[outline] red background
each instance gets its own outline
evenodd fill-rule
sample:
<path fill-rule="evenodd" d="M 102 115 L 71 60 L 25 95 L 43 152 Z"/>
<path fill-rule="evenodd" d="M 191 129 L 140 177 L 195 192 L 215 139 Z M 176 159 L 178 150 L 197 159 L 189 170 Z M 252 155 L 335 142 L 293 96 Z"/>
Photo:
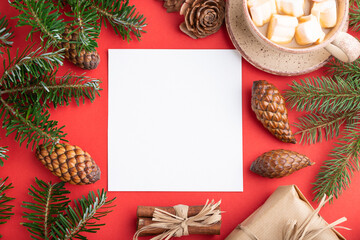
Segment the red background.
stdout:
<path fill-rule="evenodd" d="M 243 108 L 244 150 L 244 193 L 230 193 L 164 192 L 110 192 L 108 197 L 117 197 L 116 207 L 112 213 L 102 220 L 107 224 L 96 234 L 88 234 L 89 239 L 131 239 L 135 231 L 136 215 L 136 209 L 138 205 L 147 205 L 164 206 L 180 204 L 197 205 L 204 203 L 208 199 L 222 200 L 223 222 L 220 236 L 190 236 L 182 238 L 195 240 L 210 239 L 223 239 L 241 222 L 263 203 L 270 194 L 280 185 L 296 184 L 310 201 L 314 197 L 311 188 L 320 167 L 332 148 L 334 141 L 325 142 L 313 145 L 289 144 L 281 143 L 265 130 L 257 120 L 250 107 L 251 87 L 254 80 L 264 79 L 275 84 L 281 90 L 288 89 L 288 85 L 291 81 L 324 74 L 324 68 L 309 75 L 290 77 L 275 76 L 260 71 L 243 60 Z M 177 28 L 183 18 L 176 13 L 169 14 L 162 6 L 162 1 L 150 0 L 144 1 L 132 0 L 130 4 L 135 4 L 138 10 L 146 16 L 148 25 L 141 41 L 133 41 L 128 43 L 119 37 L 110 29 L 103 28 L 100 35 L 98 52 L 101 56 L 101 63 L 96 70 L 88 71 L 86 75 L 103 80 L 101 96 L 91 104 L 88 100 L 84 105 L 76 106 L 75 102 L 69 106 L 51 110 L 51 118 L 58 120 L 60 125 L 66 125 L 65 130 L 68 134 L 67 139 L 72 143 L 80 146 L 90 153 L 102 170 L 102 179 L 93 185 L 81 186 L 65 185 L 73 193 L 69 196 L 74 199 L 86 194 L 91 190 L 107 188 L 107 110 L 108 66 L 107 57 L 109 48 L 174 49 L 230 49 L 234 48 L 227 34 L 225 26 L 216 34 L 207 38 L 199 40 L 194 40 L 185 35 Z M 15 215 L 6 225 L 0 225 L 0 231 L 4 239 L 30 239 L 28 231 L 19 224 L 25 220 L 21 217 L 24 209 L 20 207 L 23 201 L 31 201 L 27 190 L 37 177 L 45 181 L 58 181 L 35 157 L 33 152 L 18 144 L 14 139 L 14 133 L 5 138 L 5 131 L 0 129 L 1 146 L 8 145 L 10 158 L 0 170 L 1 179 L 9 175 L 9 180 L 16 187 L 7 193 L 15 198 Z M 295 150 L 310 157 L 316 164 L 282 179 L 266 179 L 251 173 L 249 168 L 253 160 L 263 152 L 279 148 Z M 329 223 L 345 215 L 349 220 L 342 225 L 352 228 L 352 231 L 340 231 L 347 239 L 360 239 L 360 229 L 358 225 L 360 218 L 360 174 L 355 174 L 350 187 L 332 204 L 324 207 L 320 213 Z M 24 41 L 29 30 L 27 27 L 15 28 L 16 20 L 10 20 L 10 25 L 14 28 L 15 36 L 14 48 L 23 48 L 30 43 Z M 0 4 L 0 12 L 10 17 L 16 16 L 17 12 L 9 6 L 8 1 L 2 0 Z M 60 70 L 60 74 L 70 70 L 80 73 L 85 72 L 66 62 Z M 290 123 L 294 123 L 301 114 L 291 110 L 289 114 Z M 183 74 L 186 78 L 186 70 L 174 67 L 174 74 Z M 39 38 L 34 38 L 35 42 L 39 42 Z"/>

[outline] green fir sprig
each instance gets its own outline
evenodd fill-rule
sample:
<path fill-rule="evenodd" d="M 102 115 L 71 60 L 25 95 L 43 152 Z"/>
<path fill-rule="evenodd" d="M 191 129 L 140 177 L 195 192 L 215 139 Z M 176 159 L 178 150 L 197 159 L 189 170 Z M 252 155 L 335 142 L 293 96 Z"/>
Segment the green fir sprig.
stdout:
<path fill-rule="evenodd" d="M 69 206 L 70 200 L 66 195 L 70 192 L 64 188 L 64 183 L 60 183 L 52 184 L 36 179 L 36 186 L 31 186 L 29 193 L 34 202 L 24 202 L 23 206 L 27 211 L 23 217 L 29 221 L 21 224 L 31 233 L 30 238 L 39 240 L 41 239 L 50 240 L 87 239 L 82 233 L 95 233 L 105 224 L 97 222 L 112 211 L 111 208 L 115 206 L 112 204 L 115 199 L 108 199 L 106 191 L 89 192 L 87 197 L 84 196 L 78 200 L 74 200 L 74 206 Z"/>
<path fill-rule="evenodd" d="M 351 29 L 355 31 L 359 31 L 360 29 L 360 0 L 351 0 L 350 3 L 349 17 L 350 21 L 350 25 Z"/>
<path fill-rule="evenodd" d="M 312 144 L 319 142 L 324 138 L 327 140 L 340 136 L 343 136 L 334 144 L 336 145 L 329 156 L 331 160 L 326 160 L 320 171 L 314 184 L 315 199 L 320 200 L 323 194 L 334 195 L 337 199 L 344 190 L 348 188 L 351 181 L 351 177 L 355 171 L 359 171 L 360 135 L 360 71 L 359 60 L 352 63 L 343 63 L 336 60 L 329 63 L 329 77 L 320 77 L 302 80 L 292 83 L 289 90 L 285 93 L 285 97 L 290 107 L 295 108 L 299 111 L 310 111 L 306 115 L 299 118 L 299 122 L 294 125 L 300 130 L 295 134 L 301 134 L 301 142 Z"/>
<path fill-rule="evenodd" d="M 1 50 L 4 48 L 10 47 L 13 43 L 14 42 L 10 41 L 13 37 L 13 32 L 12 32 L 10 27 L 8 27 L 8 22 L 5 16 L 1 18 L 0 19 L 0 54 L 4 54 L 4 51 Z"/>
<path fill-rule="evenodd" d="M 8 203 L 15 199 L 14 198 L 7 196 L 6 191 L 13 188 L 12 184 L 7 184 L 6 182 L 8 178 L 5 178 L 3 181 L 0 177 L 0 225 L 5 224 L 10 218 L 10 217 L 15 214 L 12 211 L 12 210 L 14 206 Z M 0 239 L 2 237 L 1 233 L 0 235 Z"/>

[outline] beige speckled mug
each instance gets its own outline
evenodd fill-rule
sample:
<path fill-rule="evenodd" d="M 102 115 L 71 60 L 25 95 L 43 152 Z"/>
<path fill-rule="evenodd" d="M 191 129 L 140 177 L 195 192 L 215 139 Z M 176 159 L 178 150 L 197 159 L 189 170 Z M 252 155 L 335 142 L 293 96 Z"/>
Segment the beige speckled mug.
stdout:
<path fill-rule="evenodd" d="M 278 50 L 296 54 L 299 53 L 306 53 L 310 52 L 324 48 L 331 54 L 335 57 L 344 62 L 351 62 L 356 60 L 360 55 L 360 42 L 354 37 L 349 34 L 341 31 L 347 23 L 347 19 L 349 12 L 349 0 L 337 0 L 337 22 L 335 26 L 327 33 L 324 40 L 319 44 L 314 44 L 310 46 L 304 47 L 297 47 L 285 46 L 275 43 L 271 41 L 256 27 L 251 18 L 247 5 L 247 0 L 242 0 L 242 6 L 246 22 L 249 28 L 255 37 L 265 44 L 274 48 Z"/>

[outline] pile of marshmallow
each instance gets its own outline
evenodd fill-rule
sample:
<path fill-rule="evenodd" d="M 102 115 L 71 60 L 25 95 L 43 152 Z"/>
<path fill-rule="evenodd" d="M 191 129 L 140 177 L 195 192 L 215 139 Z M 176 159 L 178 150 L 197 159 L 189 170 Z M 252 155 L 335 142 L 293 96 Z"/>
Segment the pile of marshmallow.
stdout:
<path fill-rule="evenodd" d="M 261 27 L 268 23 L 267 38 L 273 42 L 279 44 L 286 44 L 291 42 L 294 37 L 298 45 L 318 44 L 324 40 L 325 34 L 322 28 L 331 28 L 335 26 L 337 21 L 337 7 L 336 0 L 313 0 L 309 16 L 305 16 L 304 6 L 306 0 L 247 0 L 247 4 L 252 20 L 257 27 Z"/>

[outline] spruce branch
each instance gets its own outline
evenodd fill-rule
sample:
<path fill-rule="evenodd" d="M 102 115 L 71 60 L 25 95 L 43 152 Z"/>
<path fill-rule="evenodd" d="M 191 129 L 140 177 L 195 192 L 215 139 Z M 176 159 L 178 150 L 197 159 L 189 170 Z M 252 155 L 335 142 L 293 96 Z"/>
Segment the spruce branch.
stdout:
<path fill-rule="evenodd" d="M 131 33 L 139 40 L 141 38 L 141 34 L 145 33 L 144 28 L 148 25 L 145 23 L 146 19 L 142 14 L 137 13 L 134 5 L 129 5 L 129 0 L 116 0 L 112 1 L 102 0 L 88 0 L 91 2 L 91 6 L 95 9 L 101 17 L 101 22 L 106 26 L 106 21 L 111 25 L 114 30 L 116 34 L 120 35 L 124 39 L 131 40 Z"/>
<path fill-rule="evenodd" d="M 111 205 L 115 198 L 109 200 L 104 190 L 100 191 L 98 190 L 96 195 L 94 192 L 89 192 L 88 197 L 83 197 L 77 201 L 74 201 L 74 207 L 69 206 L 66 210 L 64 214 L 60 214 L 57 221 L 52 225 L 52 230 L 51 234 L 54 239 L 68 240 L 73 238 L 84 239 L 88 239 L 81 234 L 84 232 L 95 233 L 99 230 L 101 226 L 106 225 L 99 223 L 95 223 L 112 211 L 110 208 L 114 207 L 114 205 Z"/>
<path fill-rule="evenodd" d="M 14 213 L 13 214 L 12 209 L 14 206 L 9 204 L 10 200 L 11 201 L 15 199 L 11 197 L 9 197 L 6 195 L 6 191 L 13 188 L 11 182 L 10 184 L 6 184 L 8 177 L 3 180 L 0 177 L 0 225 L 6 223 Z M 0 238 L 2 237 L 0 234 Z"/>
<path fill-rule="evenodd" d="M 7 136 L 15 131 L 15 140 L 19 142 L 20 146 L 25 141 L 27 149 L 32 142 L 32 149 L 42 141 L 44 145 L 45 144 L 55 144 L 61 141 L 67 141 L 63 138 L 67 135 L 61 129 L 65 126 L 59 127 L 57 125 L 57 121 L 50 120 L 50 115 L 48 110 L 44 110 L 40 103 L 29 106 L 23 106 L 19 104 L 15 104 L 11 106 L 2 98 L 0 96 L 0 104 L 1 108 L 0 113 L 0 118 L 3 117 L 3 127 L 6 131 L 6 136 Z"/>
<path fill-rule="evenodd" d="M 320 171 L 317 177 L 317 181 L 313 184 L 315 185 L 313 189 L 316 194 L 315 199 L 320 200 L 323 195 L 327 194 L 328 196 L 333 195 L 337 198 L 342 192 L 344 190 L 348 188 L 351 181 L 351 178 L 354 172 L 360 170 L 359 162 L 360 144 L 360 126 L 359 125 L 355 126 L 347 126 L 345 130 L 344 135 L 336 144 L 336 146 L 330 154 L 331 159 L 324 162 L 326 163 L 322 166 Z"/>
<path fill-rule="evenodd" d="M 352 81 L 348 81 L 338 76 L 334 76 L 333 78 L 325 77 L 320 77 L 302 80 L 299 82 L 294 81 L 292 85 L 290 85 L 291 89 L 285 92 L 285 97 L 291 108 L 295 108 L 299 111 L 307 111 L 318 112 L 324 114 L 332 113 L 333 114 L 338 114 L 344 112 L 356 111 L 360 109 L 360 79 L 355 79 Z"/>
<path fill-rule="evenodd" d="M 301 134 L 300 142 L 309 144 L 313 144 L 319 142 L 321 142 L 324 137 L 328 140 L 333 138 L 339 136 L 340 132 L 340 128 L 343 124 L 352 119 L 356 116 L 357 112 L 353 111 L 354 112 L 348 112 L 337 114 L 328 114 L 310 113 L 300 118 L 298 123 L 294 124 L 299 130 L 296 134 Z"/>
<path fill-rule="evenodd" d="M 329 74 L 343 78 L 344 80 L 349 82 L 355 80 L 357 84 L 358 83 L 360 78 L 360 59 L 357 60 L 351 63 L 345 63 L 335 58 L 327 64 Z"/>
<path fill-rule="evenodd" d="M 46 77 L 47 73 L 51 72 L 55 67 L 62 64 L 63 55 L 62 55 L 60 50 L 53 52 L 45 52 L 42 48 L 38 48 L 34 50 L 32 46 L 28 46 L 21 54 L 17 51 L 15 58 L 12 59 L 8 51 L 8 65 L 4 64 L 4 72 L 0 80 L 0 85 L 2 85 L 6 88 L 10 88 L 14 87 L 14 83 L 18 82 L 22 83 L 27 80 L 30 75 L 36 78 Z"/>
<path fill-rule="evenodd" d="M 24 212 L 23 218 L 26 218 L 29 222 L 22 223 L 23 227 L 24 225 L 30 233 L 32 239 L 43 239 L 47 240 L 50 239 L 50 230 L 51 226 L 56 220 L 58 213 L 65 210 L 70 201 L 66 195 L 71 193 L 64 188 L 64 182 L 56 183 L 54 184 L 45 182 L 36 178 L 35 180 L 37 186 L 31 186 L 29 189 L 29 194 L 34 202 L 23 202 L 22 208 L 23 207 L 29 212 Z"/>
<path fill-rule="evenodd" d="M 3 53 L 2 48 L 10 47 L 13 43 L 14 42 L 10 41 L 13 37 L 13 31 L 12 33 L 11 28 L 8 27 L 8 22 L 6 18 L 6 16 L 2 17 L 4 18 L 0 18 L 0 54 L 4 54 L 4 51 Z"/>
<path fill-rule="evenodd" d="M 58 46 L 60 42 L 64 41 L 61 35 L 65 31 L 65 27 L 66 23 L 60 18 L 61 14 L 58 7 L 52 2 L 47 1 L 29 0 L 12 0 L 11 5 L 17 9 L 21 13 L 16 17 L 18 20 L 17 26 L 30 26 L 31 29 L 26 39 L 32 38 L 34 33 L 39 32 L 42 40 L 43 45 L 45 48 Z"/>
<path fill-rule="evenodd" d="M 8 147 L 6 146 L 2 147 L 0 147 L 0 166 L 3 166 L 4 164 L 4 160 L 7 160 L 9 156 L 7 155 L 8 149 Z"/>
<path fill-rule="evenodd" d="M 73 18 L 74 20 L 71 25 L 73 30 L 68 34 L 70 35 L 77 31 L 78 35 L 78 39 L 76 42 L 72 41 L 69 43 L 76 43 L 78 53 L 80 53 L 83 48 L 87 51 L 94 51 L 98 46 L 96 41 L 99 37 L 100 31 L 100 25 L 98 24 L 99 16 L 94 8 L 91 7 L 91 2 L 87 0 L 69 0 L 67 1 L 71 8 L 72 13 L 64 13 L 68 16 Z"/>
<path fill-rule="evenodd" d="M 352 27 L 352 30 L 357 31 L 359 31 L 360 29 L 360 0 L 352 0 L 350 3 L 349 15 L 350 23 L 350 27 Z"/>

